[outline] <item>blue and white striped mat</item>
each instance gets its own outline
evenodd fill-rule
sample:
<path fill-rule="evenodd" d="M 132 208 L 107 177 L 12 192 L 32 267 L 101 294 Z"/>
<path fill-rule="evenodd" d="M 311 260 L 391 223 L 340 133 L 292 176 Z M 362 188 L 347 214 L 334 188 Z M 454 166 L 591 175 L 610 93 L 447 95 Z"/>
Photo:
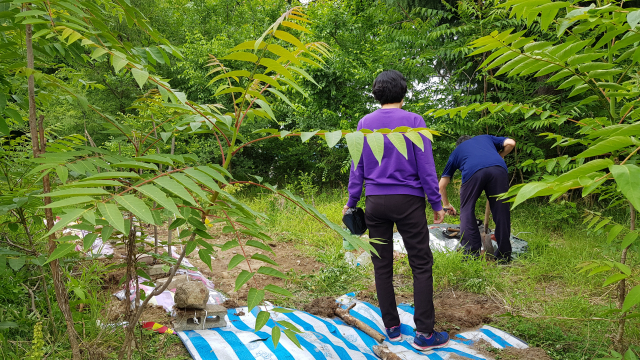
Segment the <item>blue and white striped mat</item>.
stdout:
<path fill-rule="evenodd" d="M 285 359 L 292 360 L 361 359 L 374 360 L 378 359 L 371 349 L 377 342 L 363 332 L 345 324 L 338 319 L 325 319 L 300 311 L 285 314 L 271 311 L 271 318 L 262 331 L 254 332 L 255 319 L 259 311 L 256 307 L 250 314 L 245 307 L 228 310 L 226 327 L 213 329 L 178 332 L 179 336 L 192 356 L 194 360 L 225 359 L 244 360 L 255 359 L 266 360 Z M 385 341 L 390 350 L 405 360 L 416 359 L 449 359 L 451 354 L 470 359 L 488 359 L 473 350 L 472 344 L 482 338 L 499 349 L 506 347 L 528 348 L 526 343 L 498 329 L 485 325 L 477 330 L 462 333 L 453 338 L 448 347 L 428 352 L 419 352 L 410 345 L 414 336 L 413 306 L 401 305 L 398 308 L 402 324 L 403 342 L 393 342 Z M 344 308 L 354 300 L 357 304 L 349 313 L 383 334 L 386 334 L 379 308 L 368 303 L 355 300 L 355 295 L 351 293 L 338 299 Z M 297 326 L 303 333 L 296 335 L 303 348 L 299 348 L 285 336 L 281 337 L 278 347 L 274 348 L 270 334 L 272 326 L 278 326 L 275 321 L 285 320 Z M 233 315 L 244 312 L 243 316 Z"/>

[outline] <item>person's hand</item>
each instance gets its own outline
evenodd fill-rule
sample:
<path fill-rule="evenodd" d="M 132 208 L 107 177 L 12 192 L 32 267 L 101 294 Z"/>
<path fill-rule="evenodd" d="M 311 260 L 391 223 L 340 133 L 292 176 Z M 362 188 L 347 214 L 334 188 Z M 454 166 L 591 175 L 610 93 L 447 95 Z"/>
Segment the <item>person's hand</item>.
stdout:
<path fill-rule="evenodd" d="M 434 223 L 437 224 L 443 223 L 445 214 L 444 210 L 435 211 L 434 209 Z"/>
<path fill-rule="evenodd" d="M 445 208 L 442 209 L 446 211 L 446 214 L 450 215 L 455 216 L 457 213 L 456 209 L 451 205 L 449 207 Z"/>
<path fill-rule="evenodd" d="M 343 208 L 342 212 L 343 216 L 344 216 L 346 212 L 349 208 L 346 204 Z"/>

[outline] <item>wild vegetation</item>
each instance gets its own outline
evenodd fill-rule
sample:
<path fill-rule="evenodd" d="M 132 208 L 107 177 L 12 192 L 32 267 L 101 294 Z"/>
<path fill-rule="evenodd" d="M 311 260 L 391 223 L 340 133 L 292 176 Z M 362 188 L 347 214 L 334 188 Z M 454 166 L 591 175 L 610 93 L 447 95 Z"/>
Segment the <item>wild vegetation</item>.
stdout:
<path fill-rule="evenodd" d="M 141 279 L 150 279 L 143 254 L 164 265 L 172 278 L 185 258 L 200 260 L 204 269 L 222 260 L 234 278 L 229 297 L 243 293 L 250 309 L 266 301 L 299 309 L 311 298 L 370 289 L 372 269 L 345 264 L 342 237 L 358 249 L 372 249 L 369 243 L 342 230 L 340 218 L 350 162 L 359 160 L 365 140 L 381 160 L 385 136 L 404 154 L 405 137 L 421 147 L 423 135 L 433 139 L 437 170 L 441 172 L 459 134 L 496 134 L 517 139 L 517 152 L 507 158 L 512 186 L 507 195 L 514 204 L 513 231 L 529 241 L 529 252 L 506 268 L 482 261 L 464 261 L 458 253 L 435 254 L 434 277 L 438 293 L 473 293 L 492 298 L 498 309 L 488 321 L 545 350 L 554 359 L 636 359 L 640 352 L 640 265 L 636 210 L 640 205 L 638 178 L 640 67 L 640 10 L 626 1 L 478 0 L 349 0 L 304 2 L 276 0 L 137 0 L 95 1 L 53 0 L 24 2 L 0 0 L 0 171 L 0 353 L 3 358 L 108 358 L 185 357 L 176 339 L 153 335 L 138 325 L 149 301 L 167 287 L 169 282 L 146 295 L 138 290 Z M 382 129 L 375 132 L 354 131 L 359 119 L 377 107 L 369 91 L 373 79 L 382 69 L 398 69 L 411 81 L 405 109 L 424 115 L 428 129 Z M 118 286 L 135 295 L 135 307 L 126 310 L 124 332 L 103 318 L 112 289 L 105 280 L 116 273 Z M 323 265 L 309 274 L 282 267 L 272 247 L 281 244 Z M 125 259 L 101 259 L 84 255 L 99 237 L 124 249 Z M 411 274 L 405 258 L 399 258 L 396 270 L 400 277 Z M 283 334 L 295 342 L 297 329 L 281 321 Z M 282 286 L 255 280 L 264 276 L 283 280 Z M 259 313 L 256 331 L 270 319 L 267 312 Z M 84 231 L 83 237 L 62 234 L 64 228 Z M 276 326 L 271 338 L 276 345 L 282 333 Z M 231 250 L 237 252 L 226 261 L 220 254 Z M 410 295 L 412 286 L 402 283 L 399 288 Z M 222 275 L 209 273 L 215 283 Z"/>

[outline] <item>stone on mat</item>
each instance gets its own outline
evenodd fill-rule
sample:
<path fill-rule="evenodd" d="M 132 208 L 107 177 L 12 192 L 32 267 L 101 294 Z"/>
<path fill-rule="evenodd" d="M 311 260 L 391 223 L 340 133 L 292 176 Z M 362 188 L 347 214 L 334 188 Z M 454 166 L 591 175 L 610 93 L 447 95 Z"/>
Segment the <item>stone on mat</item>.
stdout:
<path fill-rule="evenodd" d="M 170 289 L 175 289 L 180 285 L 189 281 L 187 275 L 175 275 L 171 281 L 167 289 L 172 290 Z M 156 280 L 156 286 L 160 286 L 164 285 L 167 281 L 168 277 L 167 278 L 163 278 Z"/>
<path fill-rule="evenodd" d="M 205 309 L 209 296 L 209 291 L 203 283 L 199 281 L 188 281 L 177 286 L 174 298 L 175 306 L 182 309 L 188 308 L 191 309 Z"/>
<path fill-rule="evenodd" d="M 159 264 L 158 265 L 154 265 L 149 267 L 147 270 L 147 274 L 153 278 L 165 277 L 169 275 L 169 271 L 165 271 L 164 269 L 165 265 Z"/>

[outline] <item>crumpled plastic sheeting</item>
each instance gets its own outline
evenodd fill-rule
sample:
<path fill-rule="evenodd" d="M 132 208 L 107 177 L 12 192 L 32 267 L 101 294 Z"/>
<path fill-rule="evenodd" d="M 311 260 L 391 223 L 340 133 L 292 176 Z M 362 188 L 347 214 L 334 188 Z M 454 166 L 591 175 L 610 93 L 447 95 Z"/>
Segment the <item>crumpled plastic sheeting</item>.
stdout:
<path fill-rule="evenodd" d="M 68 228 L 64 227 L 62 231 L 63 236 L 72 236 L 74 235 L 79 237 L 78 243 L 75 248 L 76 251 L 85 253 L 85 255 L 95 257 L 100 257 L 112 255 L 114 254 L 114 247 L 109 243 L 104 243 L 101 238 L 102 237 L 97 237 L 91 247 L 85 252 L 83 248 L 83 243 L 84 237 L 90 233 L 90 232 L 83 230 Z M 53 224 L 59 222 L 59 217 L 57 217 Z M 73 222 L 68 225 L 69 226 L 77 224 L 77 222 Z M 44 220 L 45 226 L 46 224 L 46 220 Z"/>
<path fill-rule="evenodd" d="M 432 225 L 429 225 L 430 239 L 430 246 L 433 251 L 443 252 L 456 250 L 461 247 L 459 238 L 447 238 L 442 234 L 443 229 L 451 227 L 459 227 L 459 224 L 436 224 Z M 517 254 L 524 254 L 528 249 L 528 242 L 513 235 L 511 235 L 511 240 L 513 256 L 517 256 Z M 402 237 L 398 232 L 393 233 L 394 251 L 402 253 L 406 253 Z M 494 248 L 497 247 L 497 242 L 493 239 L 492 241 Z"/>

